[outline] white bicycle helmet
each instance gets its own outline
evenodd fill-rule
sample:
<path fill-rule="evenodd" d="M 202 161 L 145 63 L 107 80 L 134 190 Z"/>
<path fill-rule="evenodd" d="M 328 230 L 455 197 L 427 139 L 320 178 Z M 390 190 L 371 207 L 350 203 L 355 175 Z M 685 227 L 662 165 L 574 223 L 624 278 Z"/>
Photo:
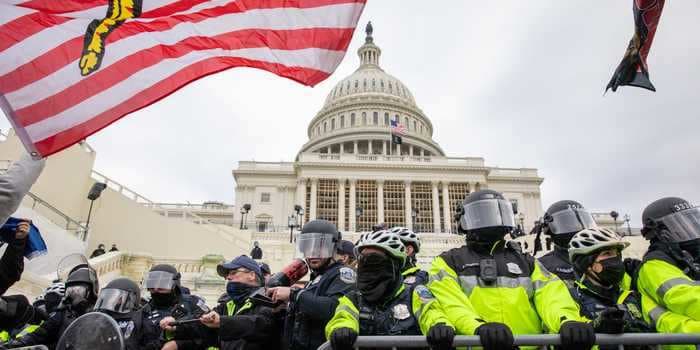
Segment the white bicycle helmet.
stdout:
<path fill-rule="evenodd" d="M 622 250 L 629 246 L 629 242 L 622 241 L 620 237 L 613 231 L 606 228 L 595 227 L 593 228 L 589 228 L 579 231 L 571 240 L 569 244 L 569 258 L 573 261 L 575 256 L 580 255 L 586 255 L 608 248 L 618 248 Z"/>
<path fill-rule="evenodd" d="M 415 253 L 419 253 L 421 243 L 419 235 L 411 230 L 405 227 L 394 227 L 389 230 L 398 235 L 401 241 L 406 245 L 411 242 L 415 247 Z"/>
<path fill-rule="evenodd" d="M 405 247 L 398 235 L 388 230 L 381 230 L 375 232 L 362 235 L 356 246 L 356 255 L 359 255 L 364 248 L 371 247 L 375 247 L 385 251 L 394 258 L 401 260 L 401 264 L 405 264 L 406 254 Z"/>

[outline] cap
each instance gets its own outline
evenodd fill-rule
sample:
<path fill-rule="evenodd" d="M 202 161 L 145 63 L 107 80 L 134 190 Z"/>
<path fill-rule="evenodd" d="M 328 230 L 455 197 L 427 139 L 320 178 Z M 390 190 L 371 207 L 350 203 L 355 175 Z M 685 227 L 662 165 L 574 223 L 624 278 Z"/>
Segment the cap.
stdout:
<path fill-rule="evenodd" d="M 257 262 L 256 262 L 251 258 L 245 255 L 242 255 L 235 258 L 231 261 L 227 263 L 219 264 L 217 267 L 217 273 L 221 276 L 225 278 L 230 270 L 241 268 L 241 267 L 254 272 L 258 276 L 262 279 L 263 278 L 261 269 Z"/>

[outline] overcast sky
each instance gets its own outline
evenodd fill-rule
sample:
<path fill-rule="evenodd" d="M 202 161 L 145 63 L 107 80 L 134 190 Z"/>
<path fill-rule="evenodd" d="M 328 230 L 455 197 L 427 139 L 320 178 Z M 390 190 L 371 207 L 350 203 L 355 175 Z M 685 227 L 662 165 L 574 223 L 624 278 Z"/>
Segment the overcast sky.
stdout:
<path fill-rule="evenodd" d="M 700 112 L 700 40 L 694 33 L 700 32 L 700 1 L 667 2 L 649 59 L 651 77 L 658 93 L 628 87 L 603 96 L 603 92 L 633 33 L 632 0 L 507 1 L 459 1 L 369 0 L 346 59 L 332 77 L 312 89 L 262 71 L 238 68 L 199 80 L 152 106 L 123 119 L 87 140 L 97 152 L 96 169 L 156 202 L 234 201 L 234 184 L 231 172 L 239 160 L 290 161 L 307 138 L 306 125 L 321 107 L 329 90 L 342 78 L 352 73 L 359 63 L 355 52 L 364 40 L 364 24 L 373 20 L 375 42 L 382 48 L 381 67 L 404 82 L 435 127 L 434 138 L 449 156 L 483 156 L 489 166 L 538 168 L 545 181 L 542 186 L 544 209 L 558 199 L 577 199 L 588 208 L 632 214 L 633 225 L 639 226 L 641 210 L 651 201 L 666 195 L 681 196 L 700 203 Z M 0 127 L 6 129 L 10 124 L 3 118 Z"/>

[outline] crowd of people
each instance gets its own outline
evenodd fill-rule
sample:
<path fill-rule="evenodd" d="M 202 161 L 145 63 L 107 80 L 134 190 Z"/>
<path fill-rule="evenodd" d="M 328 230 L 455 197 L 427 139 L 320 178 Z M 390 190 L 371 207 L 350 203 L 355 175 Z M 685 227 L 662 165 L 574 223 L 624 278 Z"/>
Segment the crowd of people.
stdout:
<path fill-rule="evenodd" d="M 523 251 L 517 242 L 506 238 L 516 227 L 512 204 L 497 191 L 483 190 L 468 194 L 458 211 L 458 231 L 467 238 L 463 246 L 440 253 L 425 271 L 416 265 L 421 246 L 420 235 L 407 228 L 377 226 L 354 243 L 345 240 L 332 222 L 314 219 L 304 225 L 297 238 L 297 248 L 304 257 L 274 275 L 269 266 L 244 254 L 217 266 L 217 273 L 226 280 L 226 291 L 212 308 L 183 285 L 176 267 L 165 264 L 153 266 L 141 282 L 119 277 L 101 287 L 96 271 L 87 263 L 75 265 L 64 280 L 57 280 L 32 304 L 22 295 L 2 296 L 0 307 L 0 348 L 16 348 L 42 344 L 53 350 L 70 325 L 86 313 L 99 312 L 116 321 L 126 349 L 316 349 L 328 340 L 333 350 L 352 350 L 359 335 L 423 335 L 431 349 L 452 349 L 455 335 L 476 335 L 486 350 L 502 350 L 514 348 L 514 335 L 558 333 L 564 349 L 590 349 L 595 343 L 597 333 L 700 333 L 700 209 L 682 198 L 666 197 L 649 204 L 642 214 L 644 237 L 651 243 L 642 261 L 622 257 L 628 244 L 613 231 L 597 226 L 591 214 L 577 201 L 560 201 L 549 207 L 535 230 L 550 237 L 555 248 L 539 259 Z M 3 294 L 21 276 L 23 260 L 21 255 L 28 225 L 20 225 L 1 260 L 0 290 Z M 308 283 L 298 280 L 310 270 Z M 696 345 L 677 345 L 673 347 L 694 349 Z M 3 185 L 0 178 L 0 200 Z"/>

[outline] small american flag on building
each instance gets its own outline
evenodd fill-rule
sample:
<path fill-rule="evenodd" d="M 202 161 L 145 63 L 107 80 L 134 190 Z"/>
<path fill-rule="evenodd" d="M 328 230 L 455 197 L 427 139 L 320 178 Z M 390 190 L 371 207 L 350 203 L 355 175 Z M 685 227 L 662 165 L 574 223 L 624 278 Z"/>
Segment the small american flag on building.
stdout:
<path fill-rule="evenodd" d="M 391 134 L 395 135 L 404 136 L 406 135 L 406 130 L 405 126 L 401 124 L 398 120 L 391 120 L 390 122 L 390 126 Z"/>

